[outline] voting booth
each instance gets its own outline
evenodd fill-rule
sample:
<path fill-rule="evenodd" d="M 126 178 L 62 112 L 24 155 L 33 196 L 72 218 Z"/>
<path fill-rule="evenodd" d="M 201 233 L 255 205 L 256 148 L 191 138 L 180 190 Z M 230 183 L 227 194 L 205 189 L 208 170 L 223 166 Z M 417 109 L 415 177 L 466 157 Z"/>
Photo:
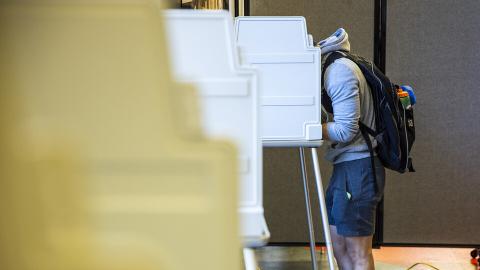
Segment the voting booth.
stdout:
<path fill-rule="evenodd" d="M 321 72 L 320 49 L 313 47 L 309 40 L 305 19 L 301 17 L 238 17 L 235 24 L 236 40 L 240 50 L 242 63 L 249 64 L 257 68 L 262 79 L 259 82 L 262 123 L 261 132 L 264 145 L 278 147 L 300 145 L 319 145 L 322 138 L 321 119 L 321 105 L 320 76 Z"/>
<path fill-rule="evenodd" d="M 119 245 L 130 236 L 140 243 L 129 246 L 133 253 L 146 256 L 137 258 L 141 263 L 155 258 L 152 268 L 126 262 L 128 254 L 117 253 L 111 264 L 86 264 L 84 269 L 170 269 L 174 270 L 195 269 L 239 270 L 241 266 L 237 211 L 238 154 L 231 142 L 208 139 L 200 130 L 196 100 L 192 86 L 178 85 L 171 80 L 163 24 L 156 1 L 77 1 L 33 0 L 0 4 L 0 59 L 0 86 L 2 93 L 11 95 L 20 112 L 15 119 L 18 128 L 4 122 L 7 111 L 2 110 L 0 145 L 8 145 L 13 141 L 20 146 L 15 128 L 30 136 L 36 150 L 45 148 L 45 141 L 51 142 L 60 149 L 73 149 L 64 159 L 78 161 L 78 165 L 66 170 L 65 181 L 81 181 L 85 186 L 84 204 L 89 218 L 82 230 L 87 232 L 96 244 L 104 238 L 111 238 Z M 10 242 L 1 244 L 1 255 L 11 245 L 18 248 L 10 261 L 0 260 L 0 264 L 13 263 L 1 269 L 82 269 L 81 256 L 72 261 L 80 263 L 75 268 L 61 262 L 72 258 L 75 254 L 62 251 L 64 247 L 77 247 L 65 237 L 69 230 L 61 225 L 44 228 L 29 227 L 27 236 L 17 228 L 18 224 L 2 223 L 1 233 L 9 234 Z M 0 165 L 11 169 L 2 173 L 2 190 L 14 189 L 18 198 L 10 198 L 8 193 L 2 193 L 2 201 L 14 203 L 8 213 L 14 223 L 31 214 L 35 216 L 45 213 L 42 199 L 34 200 L 36 190 L 16 188 L 16 184 L 29 187 L 22 181 L 31 177 L 39 181 L 58 177 L 60 168 L 54 163 L 51 169 L 24 177 L 21 173 L 32 164 L 40 164 L 48 155 L 29 155 L 23 147 L 11 147 L 1 153 Z M 59 208 L 69 206 L 56 196 L 46 196 Z M 44 264 L 23 267 L 22 263 L 37 262 L 39 257 Z M 22 156 L 18 164 L 9 157 Z M 59 189 L 60 196 L 68 194 L 65 189 Z M 51 220 L 52 216 L 46 215 L 44 220 Z M 66 242 L 57 245 L 59 239 Z"/>
<path fill-rule="evenodd" d="M 301 17 L 237 17 L 235 21 L 235 37 L 240 50 L 240 58 L 242 63 L 251 65 L 257 69 L 261 78 L 259 82 L 261 126 L 261 134 L 264 147 L 299 147 L 308 223 L 310 240 L 310 248 L 312 259 L 312 268 L 317 269 L 315 250 L 315 240 L 306 171 L 304 148 L 311 147 L 311 151 L 319 200 L 330 269 L 334 270 L 333 250 L 330 235 L 324 195 L 316 147 L 322 146 L 321 103 L 321 49 L 313 46 L 312 38 L 307 31 L 305 18 Z"/>
<path fill-rule="evenodd" d="M 259 109 L 257 87 L 257 75 L 255 70 L 239 64 L 237 49 L 234 39 L 233 22 L 230 14 L 226 11 L 188 10 L 168 10 L 163 13 L 166 20 L 170 53 L 174 77 L 181 82 L 191 83 L 197 86 L 199 98 L 201 102 L 200 113 L 202 125 L 209 137 L 216 138 L 228 138 L 234 140 L 239 151 L 240 202 L 239 207 L 242 234 L 245 245 L 251 247 L 265 244 L 269 237 L 269 232 L 265 222 L 262 199 L 262 148 L 259 127 Z M 224 179 L 231 182 L 235 179 Z"/>

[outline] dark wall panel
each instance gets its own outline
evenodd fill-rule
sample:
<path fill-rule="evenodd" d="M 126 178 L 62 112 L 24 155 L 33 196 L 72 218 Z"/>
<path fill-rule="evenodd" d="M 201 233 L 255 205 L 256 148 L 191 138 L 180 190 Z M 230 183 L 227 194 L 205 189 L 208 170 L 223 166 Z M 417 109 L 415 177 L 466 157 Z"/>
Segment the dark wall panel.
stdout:
<path fill-rule="evenodd" d="M 417 173 L 405 175 L 389 174 L 385 202 L 385 243 L 458 244 L 480 244 L 480 215 L 479 211 L 480 199 L 479 187 L 480 179 L 480 101 L 480 87 L 478 82 L 480 69 L 480 29 L 479 25 L 480 1 L 476 0 L 453 1 L 449 0 L 427 0 L 407 1 L 393 0 L 388 2 L 387 55 L 387 74 L 396 81 L 412 84 L 416 89 L 418 103 L 415 108 L 417 139 L 413 153 Z"/>
<path fill-rule="evenodd" d="M 316 41 L 328 36 L 339 27 L 345 28 L 349 34 L 353 51 L 371 59 L 373 52 L 373 1 L 361 1 L 347 0 L 343 1 L 331 0 L 250 0 L 251 10 L 251 16 L 302 16 L 306 17 L 309 31 Z M 308 237 L 302 181 L 300 171 L 298 149 L 264 149 L 264 199 L 265 213 L 272 235 L 271 242 L 308 242 Z M 317 241 L 323 241 L 316 189 L 314 183 L 313 171 L 309 170 L 310 186 L 317 236 Z M 324 184 L 327 185 L 331 172 L 331 166 L 323 159 L 324 151 L 319 152 Z M 310 150 L 306 151 L 309 168 L 311 168 Z"/>
<path fill-rule="evenodd" d="M 270 243 L 287 242 L 308 242 L 308 230 L 306 218 L 306 212 L 300 166 L 299 149 L 276 149 L 264 149 L 264 203 L 266 220 L 272 235 Z M 310 183 L 309 187 L 312 199 L 313 213 L 317 241 L 324 241 L 322 231 L 316 188 L 314 182 L 313 171 L 309 170 L 308 174 Z M 326 177 L 330 175 L 331 171 L 330 167 L 322 165 L 322 174 L 326 183 Z M 308 167 L 312 169 L 311 164 L 310 149 L 305 152 L 307 159 Z"/>
<path fill-rule="evenodd" d="M 303 16 L 306 18 L 309 32 L 314 36 L 314 40 L 318 41 L 328 36 L 340 27 L 345 28 L 349 34 L 352 45 L 352 50 L 368 58 L 373 58 L 373 24 L 374 2 L 369 0 L 343 0 L 341 1 L 335 0 L 250 0 L 251 12 L 251 16 Z"/>

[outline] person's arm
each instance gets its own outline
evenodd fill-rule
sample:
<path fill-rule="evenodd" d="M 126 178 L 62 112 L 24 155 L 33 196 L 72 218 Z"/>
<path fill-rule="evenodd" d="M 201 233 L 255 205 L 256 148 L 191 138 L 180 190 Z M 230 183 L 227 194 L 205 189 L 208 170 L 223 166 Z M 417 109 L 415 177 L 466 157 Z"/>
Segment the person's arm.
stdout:
<path fill-rule="evenodd" d="M 325 75 L 325 88 L 332 101 L 333 113 L 334 117 L 333 122 L 329 122 L 322 125 L 323 138 L 335 142 L 349 142 L 355 137 L 359 130 L 360 109 L 359 90 L 359 83 L 358 78 L 352 68 L 344 63 L 334 62 L 328 69 Z"/>
<path fill-rule="evenodd" d="M 330 137 L 328 135 L 327 123 L 323 123 L 322 126 L 322 136 L 324 140 L 330 140 Z"/>

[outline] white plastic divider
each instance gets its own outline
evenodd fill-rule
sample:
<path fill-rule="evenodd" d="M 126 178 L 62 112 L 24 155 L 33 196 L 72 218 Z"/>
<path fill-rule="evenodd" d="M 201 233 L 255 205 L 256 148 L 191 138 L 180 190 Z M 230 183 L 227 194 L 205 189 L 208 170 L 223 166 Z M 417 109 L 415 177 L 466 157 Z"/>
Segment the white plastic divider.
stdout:
<path fill-rule="evenodd" d="M 244 67 L 239 64 L 237 49 L 234 41 L 233 22 L 231 15 L 224 11 L 215 11 L 169 10 L 164 12 L 169 40 L 173 72 L 176 79 L 182 82 L 194 83 L 198 87 L 200 95 L 203 127 L 208 135 L 215 138 L 226 137 L 235 141 L 239 149 L 240 174 L 241 178 L 240 189 L 240 216 L 243 240 L 246 246 L 257 246 L 265 244 L 270 235 L 265 221 L 262 198 L 262 148 L 259 130 L 259 109 L 257 89 L 257 81 L 258 77 L 254 69 Z"/>
<path fill-rule="evenodd" d="M 320 76 L 321 72 L 320 49 L 312 46 L 308 34 L 305 19 L 301 17 L 237 17 L 236 22 L 236 40 L 241 52 L 241 61 L 252 65 L 258 69 L 262 77 L 259 86 L 261 98 L 261 108 L 262 126 L 261 133 L 264 146 L 286 147 L 299 146 L 317 146 L 321 144 L 322 135 L 321 122 L 321 105 Z"/>
<path fill-rule="evenodd" d="M 238 17 L 236 21 L 236 39 L 241 51 L 241 59 L 243 63 L 249 63 L 258 69 L 262 77 L 259 87 L 261 97 L 262 137 L 264 147 L 301 147 L 301 168 L 305 170 L 303 147 L 312 147 L 311 151 L 314 168 L 322 219 L 328 254 L 329 268 L 334 270 L 333 248 L 331 240 L 321 177 L 316 148 L 322 144 L 321 107 L 321 49 L 313 46 L 313 39 L 307 32 L 305 17 Z M 308 185 L 305 173 L 303 173 L 311 246 L 312 266 L 314 270 L 318 269 L 315 253 L 315 242 L 310 207 Z"/>

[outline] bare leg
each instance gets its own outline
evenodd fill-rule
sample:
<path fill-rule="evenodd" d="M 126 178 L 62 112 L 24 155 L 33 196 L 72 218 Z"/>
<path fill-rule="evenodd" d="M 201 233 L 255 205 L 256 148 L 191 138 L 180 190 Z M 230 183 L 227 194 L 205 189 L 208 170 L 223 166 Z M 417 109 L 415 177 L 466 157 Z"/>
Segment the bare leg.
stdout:
<path fill-rule="evenodd" d="M 365 237 L 345 237 L 345 241 L 347 249 L 347 253 L 350 257 L 353 266 L 352 270 L 375 270 L 374 263 L 372 252 L 372 236 Z"/>
<path fill-rule="evenodd" d="M 346 238 L 340 235 L 338 235 L 336 227 L 331 225 L 330 227 L 330 231 L 333 244 L 334 255 L 338 265 L 339 269 L 340 270 L 353 270 L 353 264 L 351 259 L 348 253 L 347 247 Z"/>

